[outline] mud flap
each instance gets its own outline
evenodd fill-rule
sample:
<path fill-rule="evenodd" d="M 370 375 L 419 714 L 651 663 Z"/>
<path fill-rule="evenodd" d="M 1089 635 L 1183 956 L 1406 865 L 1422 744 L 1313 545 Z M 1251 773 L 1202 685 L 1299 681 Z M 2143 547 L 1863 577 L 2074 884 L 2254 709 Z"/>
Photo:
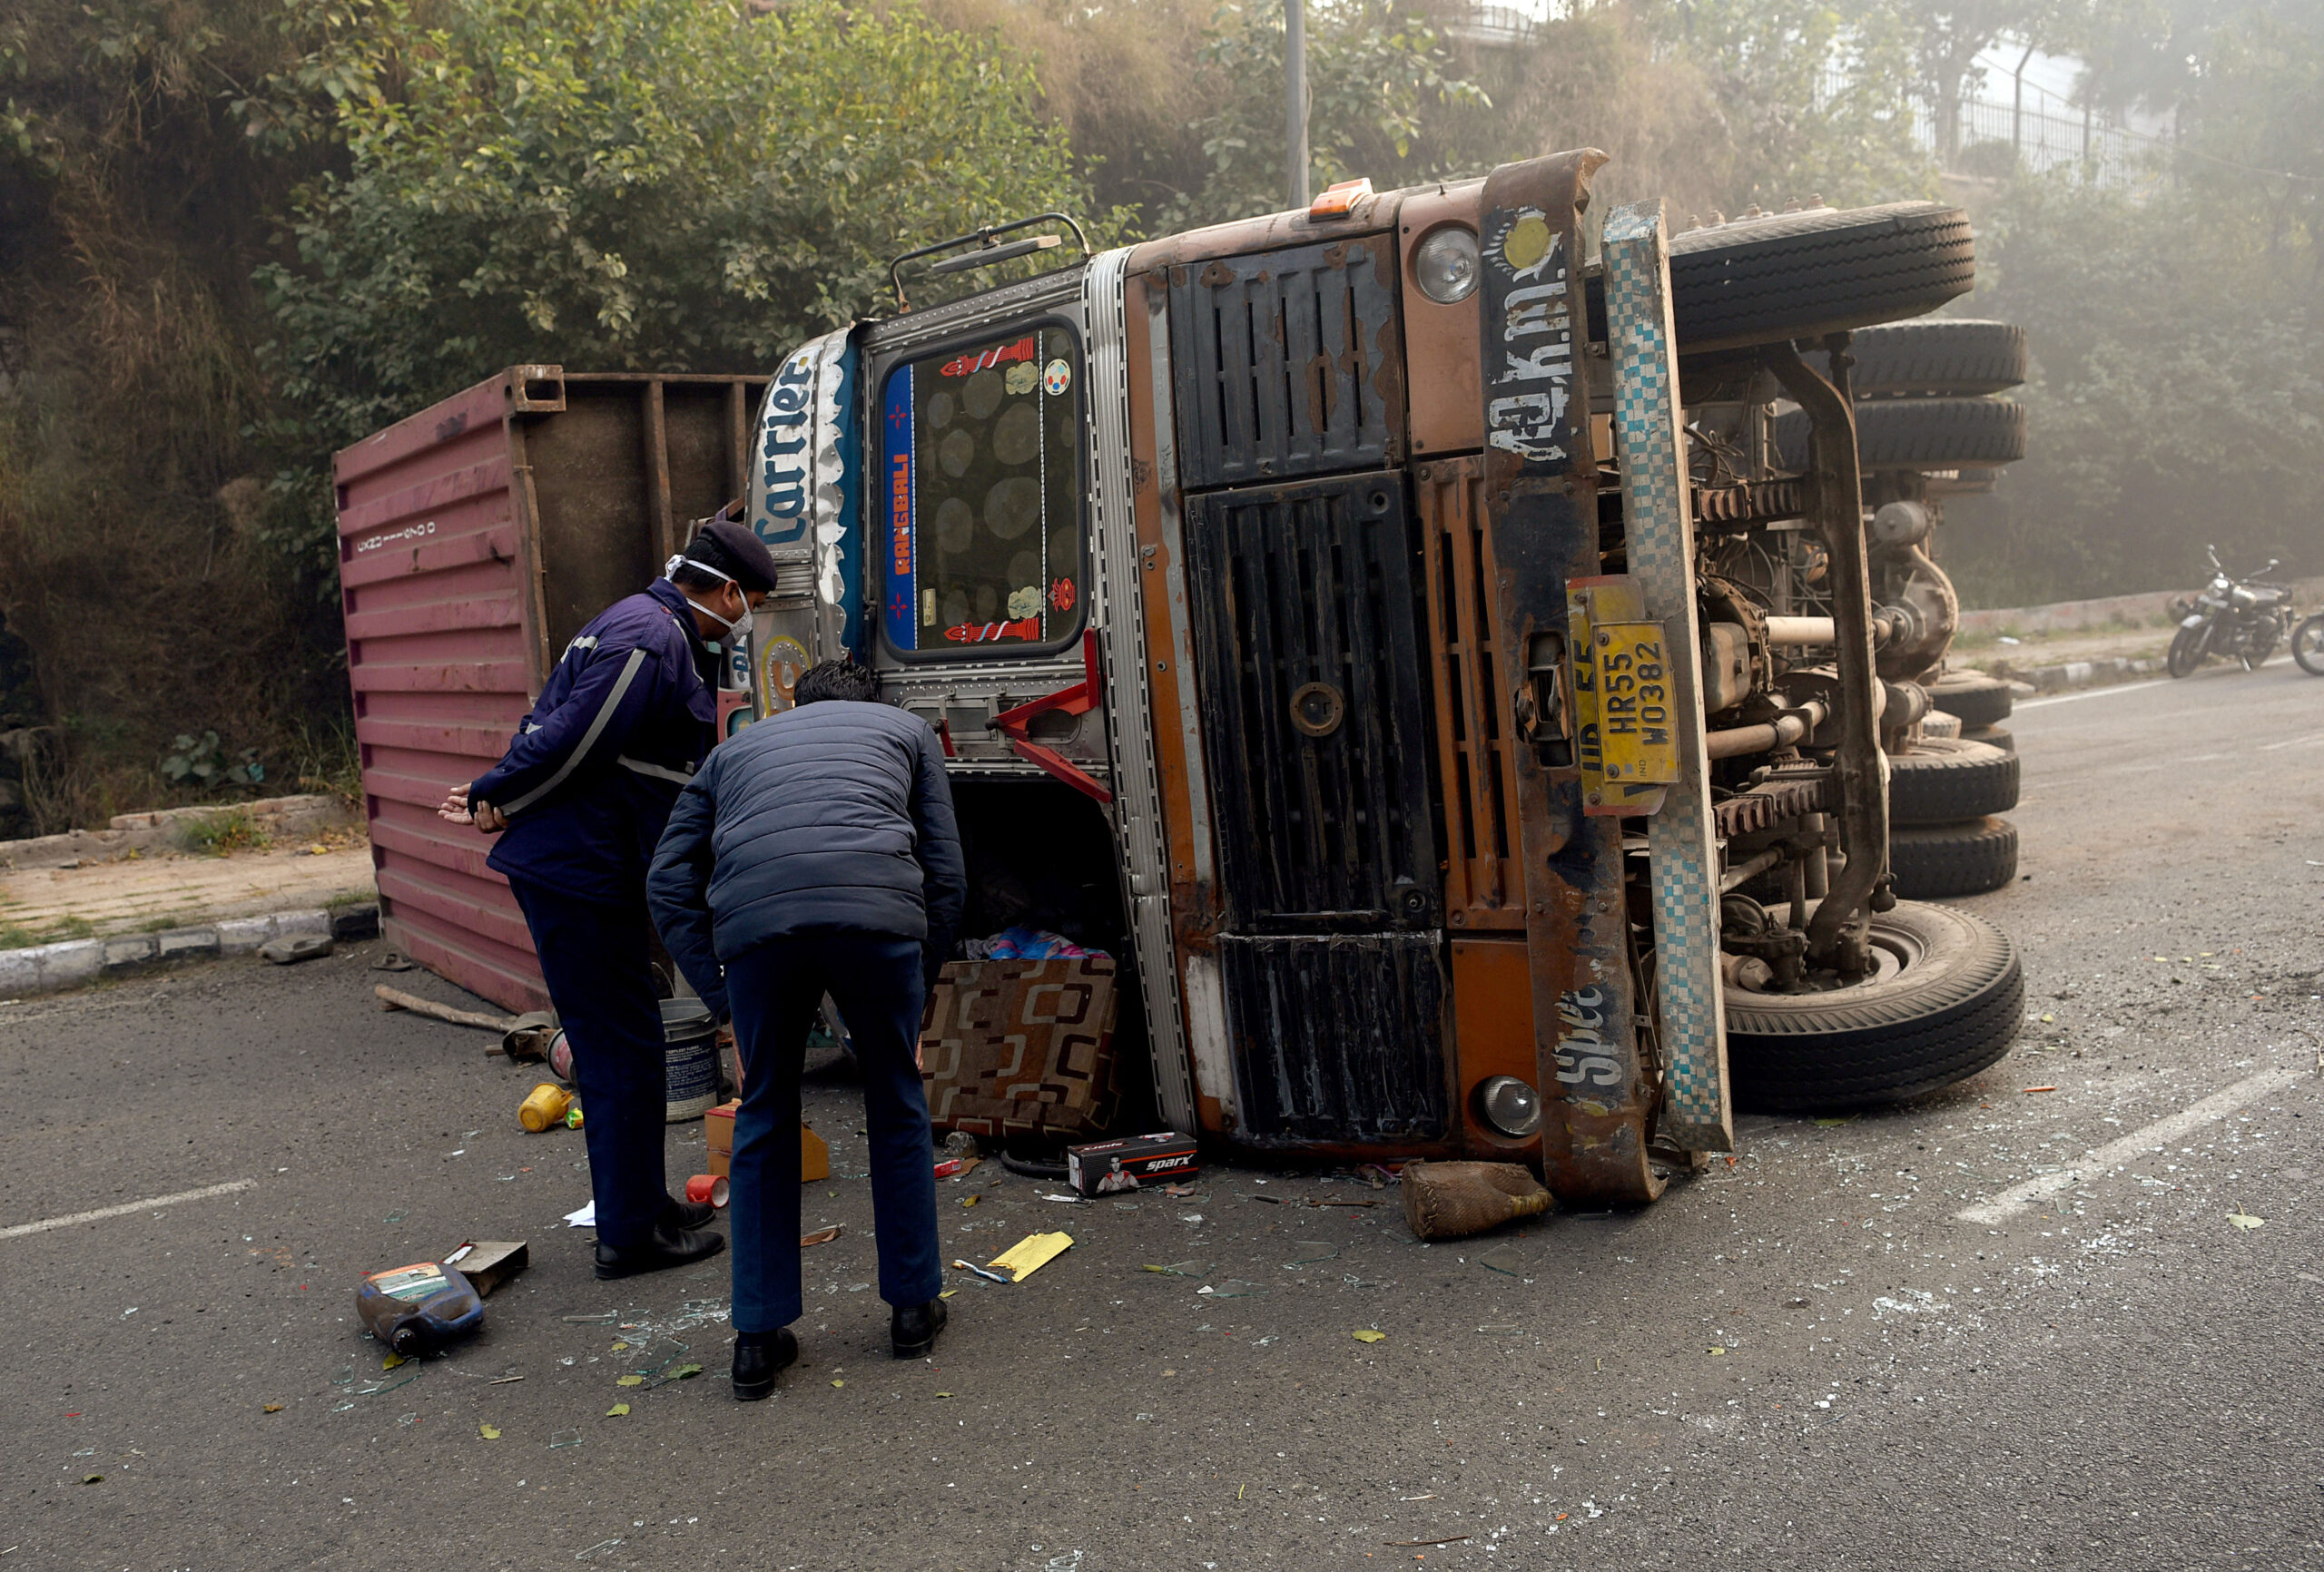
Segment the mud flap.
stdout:
<path fill-rule="evenodd" d="M 1657 1133 L 1686 1151 L 1733 1149 L 1718 950 L 1718 867 L 1709 796 L 1693 576 L 1694 542 L 1677 393 L 1678 372 L 1664 217 L 1659 201 L 1615 208 L 1606 216 L 1602 240 L 1607 327 L 1615 398 L 1613 437 L 1620 473 L 1630 572 L 1644 591 L 1649 615 L 1664 628 L 1679 768 L 1648 825 L 1664 1103 Z"/>

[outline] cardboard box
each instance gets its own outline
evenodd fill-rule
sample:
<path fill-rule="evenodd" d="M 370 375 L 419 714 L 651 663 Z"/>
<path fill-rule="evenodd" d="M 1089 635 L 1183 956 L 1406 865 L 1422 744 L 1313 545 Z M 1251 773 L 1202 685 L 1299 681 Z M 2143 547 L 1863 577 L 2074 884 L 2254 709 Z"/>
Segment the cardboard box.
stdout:
<path fill-rule="evenodd" d="M 707 1173 L 714 1176 L 729 1177 L 734 1137 L 735 1115 L 740 1106 L 740 1098 L 735 1098 L 705 1111 L 704 1126 L 708 1148 Z"/>
<path fill-rule="evenodd" d="M 708 1150 L 706 1172 L 713 1176 L 730 1177 L 735 1115 L 740 1106 L 739 1097 L 707 1110 L 704 1117 Z M 802 1184 L 827 1180 L 830 1171 L 828 1145 L 803 1122 L 802 1127 Z"/>
<path fill-rule="evenodd" d="M 1199 1171 L 1197 1145 L 1194 1138 L 1170 1130 L 1143 1135 L 1078 1145 L 1068 1149 L 1068 1182 L 1079 1195 L 1091 1196 L 1134 1190 L 1144 1184 L 1176 1182 L 1194 1177 Z"/>
<path fill-rule="evenodd" d="M 525 1242 L 472 1241 L 463 1243 L 446 1257 L 444 1264 L 456 1266 L 481 1296 L 487 1297 L 528 1265 L 528 1247 Z"/>
<path fill-rule="evenodd" d="M 919 1047 L 931 1123 L 938 1134 L 951 1130 L 989 1137 L 1024 1136 L 1076 1139 L 1100 1135 L 1108 1128 L 1121 1101 L 1113 1037 L 1117 1009 L 1117 961 L 1103 957 L 1032 960 L 955 961 L 945 964 L 931 997 Z"/>

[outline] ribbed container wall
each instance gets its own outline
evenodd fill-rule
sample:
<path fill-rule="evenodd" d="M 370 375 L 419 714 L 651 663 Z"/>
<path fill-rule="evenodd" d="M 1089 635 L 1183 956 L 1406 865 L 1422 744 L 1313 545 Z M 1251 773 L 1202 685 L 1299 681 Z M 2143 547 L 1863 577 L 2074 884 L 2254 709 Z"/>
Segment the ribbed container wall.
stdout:
<path fill-rule="evenodd" d="M 448 788 L 472 780 L 497 761 L 564 644 L 596 610 L 648 582 L 686 526 L 740 492 L 746 421 L 764 378 L 566 374 L 557 366 L 513 367 L 338 454 L 335 460 L 343 614 L 366 807 L 384 929 L 389 941 L 448 980 L 513 1011 L 546 1007 L 548 1002 L 527 931 L 506 880 L 486 867 L 489 839 L 435 817 Z"/>

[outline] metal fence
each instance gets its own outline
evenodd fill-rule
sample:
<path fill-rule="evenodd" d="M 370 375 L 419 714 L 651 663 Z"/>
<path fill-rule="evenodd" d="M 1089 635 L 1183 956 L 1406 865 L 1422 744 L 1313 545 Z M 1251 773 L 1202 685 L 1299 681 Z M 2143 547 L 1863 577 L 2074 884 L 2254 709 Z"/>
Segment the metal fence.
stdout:
<path fill-rule="evenodd" d="M 1997 176 L 2014 169 L 2037 175 L 2063 171 L 2094 185 L 2124 190 L 2144 189 L 2160 179 L 2169 149 L 2166 139 L 2123 125 L 2109 116 L 2071 103 L 2031 84 L 2020 93 L 2012 82 L 2001 93 L 1969 93 L 1961 100 L 1957 151 L 1945 162 L 1953 172 Z M 1917 95 L 1905 102 L 1913 139 L 1923 149 L 1939 157 L 1937 120 L 1931 102 Z M 1825 74 L 1817 94 L 1819 108 L 1856 86 L 1844 69 L 1835 67 Z"/>

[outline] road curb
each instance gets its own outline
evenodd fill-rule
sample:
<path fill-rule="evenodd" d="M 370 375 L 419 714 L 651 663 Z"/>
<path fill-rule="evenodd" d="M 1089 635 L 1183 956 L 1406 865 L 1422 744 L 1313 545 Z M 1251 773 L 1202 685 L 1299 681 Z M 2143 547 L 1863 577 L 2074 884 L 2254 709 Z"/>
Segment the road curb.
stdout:
<path fill-rule="evenodd" d="M 216 923 L 146 934 L 120 935 L 64 941 L 0 952 L 0 997 L 10 998 L 56 992 L 84 986 L 98 979 L 172 961 L 251 953 L 273 938 L 300 934 L 325 934 L 346 941 L 374 937 L 379 932 L 376 904 L 332 910 L 309 909 L 223 920 Z"/>
<path fill-rule="evenodd" d="M 2103 657 L 2096 659 L 2035 667 L 2021 672 L 2004 669 L 1995 673 L 2031 685 L 2037 693 L 2047 693 L 2115 684 L 2156 675 L 2166 670 L 2162 660 L 2148 658 Z"/>

